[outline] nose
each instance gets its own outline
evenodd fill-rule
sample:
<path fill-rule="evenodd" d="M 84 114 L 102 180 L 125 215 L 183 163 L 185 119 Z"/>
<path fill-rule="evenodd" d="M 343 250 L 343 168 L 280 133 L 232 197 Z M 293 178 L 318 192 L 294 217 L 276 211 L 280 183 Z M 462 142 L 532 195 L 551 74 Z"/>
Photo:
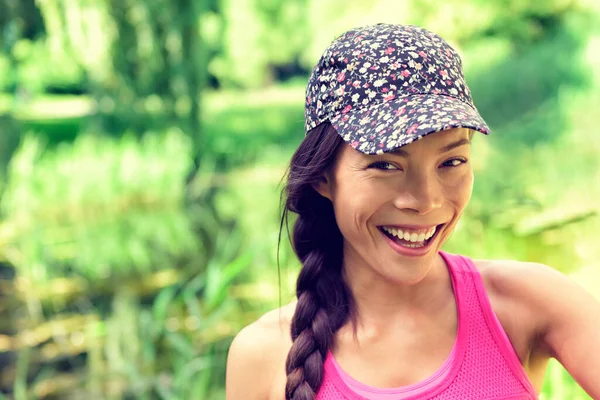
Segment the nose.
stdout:
<path fill-rule="evenodd" d="M 400 209 L 407 209 L 419 215 L 425 215 L 442 207 L 444 199 L 443 188 L 436 175 L 421 171 L 415 171 L 406 177 L 403 187 L 396 199 L 395 206 Z"/>

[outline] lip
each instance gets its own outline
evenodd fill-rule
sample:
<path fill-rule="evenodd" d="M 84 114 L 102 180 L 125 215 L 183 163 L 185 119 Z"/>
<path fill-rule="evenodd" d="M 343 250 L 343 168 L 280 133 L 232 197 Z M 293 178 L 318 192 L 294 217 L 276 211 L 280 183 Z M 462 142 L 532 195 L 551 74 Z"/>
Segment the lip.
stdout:
<path fill-rule="evenodd" d="M 439 225 L 433 225 L 437 228 L 434 235 L 428 242 L 425 246 L 418 248 L 408 248 L 397 243 L 388 237 L 380 228 L 378 229 L 391 248 L 397 253 L 404 256 L 411 257 L 419 257 L 427 254 L 432 247 L 437 238 L 439 232 L 444 225 L 443 223 Z M 399 228 L 404 227 L 408 228 L 413 227 L 416 225 L 404 225 L 402 226 L 398 225 Z M 427 226 L 421 226 L 423 227 L 412 228 L 415 229 L 420 229 L 427 228 Z M 396 227 L 396 225 L 383 225 L 389 227 Z"/>
<path fill-rule="evenodd" d="M 435 224 L 433 225 L 382 225 L 379 227 L 384 227 L 382 226 L 398 229 L 420 230 L 428 230 L 433 228 L 442 226 L 444 224 Z"/>

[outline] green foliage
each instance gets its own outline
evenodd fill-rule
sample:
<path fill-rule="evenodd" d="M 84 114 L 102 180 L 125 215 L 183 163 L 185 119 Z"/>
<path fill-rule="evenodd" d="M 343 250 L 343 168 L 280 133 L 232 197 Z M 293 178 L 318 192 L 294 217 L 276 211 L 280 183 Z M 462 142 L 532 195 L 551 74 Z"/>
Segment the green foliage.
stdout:
<path fill-rule="evenodd" d="M 222 14 L 222 40 L 220 50 L 209 65 L 210 72 L 225 86 L 249 88 L 257 88 L 273 82 L 277 78 L 274 68 L 295 63 L 311 33 L 306 28 L 306 0 L 225 0 L 220 3 Z"/>
<path fill-rule="evenodd" d="M 219 171 L 226 171 L 256 162 L 275 158 L 279 162 L 282 150 L 290 154 L 304 137 L 302 100 L 304 87 L 296 86 L 273 88 L 268 90 L 239 93 L 235 91 L 226 91 L 206 94 L 206 117 L 203 121 L 204 131 L 204 141 L 207 152 L 217 163 Z"/>
<path fill-rule="evenodd" d="M 10 59 L 3 54 L 0 53 L 0 92 L 8 90 L 13 84 L 14 80 L 12 68 L 11 64 Z"/>
<path fill-rule="evenodd" d="M 4 176 L 6 171 L 6 167 L 10 158 L 18 146 L 19 142 L 20 130 L 19 122 L 10 116 L 0 114 L 0 176 Z"/>
<path fill-rule="evenodd" d="M 69 91 L 76 91 L 84 85 L 85 81 L 84 70 L 76 64 L 65 54 L 57 54 L 53 52 L 48 43 L 40 40 L 34 42 L 27 39 L 20 39 L 13 47 L 13 57 L 17 65 L 14 81 L 7 80 L 0 84 L 0 88 L 17 88 L 26 92 L 28 96 L 39 93 L 43 93 L 54 90 Z M 8 64 L 0 62 L 0 71 L 5 70 L 8 77 Z M 54 68 L 47 68 L 48 63 L 52 64 Z"/>
<path fill-rule="evenodd" d="M 206 212 L 206 167 L 201 166 L 190 188 L 185 183 L 191 167 L 191 140 L 178 130 L 161 133 L 148 133 L 138 140 L 129 134 L 118 140 L 103 136 L 81 135 L 71 144 L 63 144 L 47 150 L 36 136 L 27 136 L 11 161 L 7 183 L 2 201 L 2 255 L 15 267 L 15 284 L 7 293 L 9 305 L 15 308 L 14 321 L 29 330 L 25 341 L 15 337 L 12 347 L 19 350 L 19 364 L 6 372 L 15 376 L 14 394 L 23 398 L 43 395 L 103 398 L 208 398 L 219 391 L 224 371 L 224 355 L 231 336 L 253 317 L 245 314 L 236 297 L 230 295 L 231 287 L 253 260 L 251 252 L 239 253 L 240 234 L 223 229 L 216 214 Z M 55 366 L 66 357 L 71 360 L 75 373 L 61 373 Z M 41 368 L 45 372 L 32 381 L 29 374 Z M 191 218 L 190 211 L 198 208 L 204 212 Z M 213 238 L 199 243 L 197 236 Z M 0 342 L 0 352 L 7 349 Z"/>
<path fill-rule="evenodd" d="M 192 138 L 195 152 L 200 148 L 200 92 L 204 88 L 206 77 L 207 49 L 204 45 L 199 25 L 206 3 L 186 0 L 170 1 L 163 0 L 139 1 L 110 0 L 105 11 L 115 29 L 106 49 L 110 59 L 110 68 L 103 74 L 98 74 L 94 82 L 95 96 L 101 100 L 97 123 L 105 130 L 114 131 L 124 126 L 139 134 L 149 129 L 166 129 L 176 126 Z"/>
<path fill-rule="evenodd" d="M 145 273 L 159 268 L 170 259 L 194 252 L 197 248 L 183 208 L 185 176 L 191 168 L 190 141 L 178 131 L 171 131 L 164 135 L 148 134 L 140 144 L 130 135 L 117 141 L 92 135 L 81 136 L 71 145 L 64 145 L 44 153 L 41 141 L 34 136 L 26 136 L 20 149 L 11 161 L 7 183 L 1 205 L 4 218 L 4 231 L 10 239 L 4 246 L 21 275 L 34 281 L 44 281 L 70 271 L 87 279 Z"/>

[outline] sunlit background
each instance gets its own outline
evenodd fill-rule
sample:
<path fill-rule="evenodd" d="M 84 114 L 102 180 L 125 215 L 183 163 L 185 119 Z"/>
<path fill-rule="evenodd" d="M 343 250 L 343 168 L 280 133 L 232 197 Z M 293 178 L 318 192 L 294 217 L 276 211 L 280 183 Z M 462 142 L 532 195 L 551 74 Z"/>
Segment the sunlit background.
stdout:
<path fill-rule="evenodd" d="M 594 0 L 381 0 L 359 1 L 317 0 L 0 0 L 0 399 L 224 399 L 225 356 L 234 334 L 262 313 L 292 299 L 298 265 L 284 235 L 277 265 L 280 182 L 291 154 L 303 137 L 303 90 L 310 70 L 333 37 L 357 25 L 382 22 L 419 24 L 440 34 L 459 50 L 476 104 L 494 131 L 492 137 L 476 136 L 474 146 L 475 190 L 467 213 L 445 249 L 478 258 L 507 258 L 545 263 L 569 274 L 594 294 L 600 293 L 600 131 L 600 3 Z M 589 399 L 556 362 L 551 364 L 544 388 L 543 399 Z"/>

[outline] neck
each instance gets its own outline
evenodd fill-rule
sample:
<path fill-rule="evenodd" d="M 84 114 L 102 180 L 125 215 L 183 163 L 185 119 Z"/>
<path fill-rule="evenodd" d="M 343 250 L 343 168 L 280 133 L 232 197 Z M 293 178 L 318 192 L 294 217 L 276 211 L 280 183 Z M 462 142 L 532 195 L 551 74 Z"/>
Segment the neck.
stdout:
<path fill-rule="evenodd" d="M 344 263 L 344 278 L 351 292 L 356 310 L 356 324 L 357 329 L 375 334 L 392 329 L 395 323 L 403 325 L 417 323 L 421 320 L 437 316 L 449 306 L 454 305 L 454 301 L 449 301 L 453 296 L 451 281 L 447 267 L 441 255 L 436 254 L 431 261 L 428 266 L 423 267 L 418 280 L 409 283 L 393 280 L 379 273 L 369 266 L 362 263 Z"/>

